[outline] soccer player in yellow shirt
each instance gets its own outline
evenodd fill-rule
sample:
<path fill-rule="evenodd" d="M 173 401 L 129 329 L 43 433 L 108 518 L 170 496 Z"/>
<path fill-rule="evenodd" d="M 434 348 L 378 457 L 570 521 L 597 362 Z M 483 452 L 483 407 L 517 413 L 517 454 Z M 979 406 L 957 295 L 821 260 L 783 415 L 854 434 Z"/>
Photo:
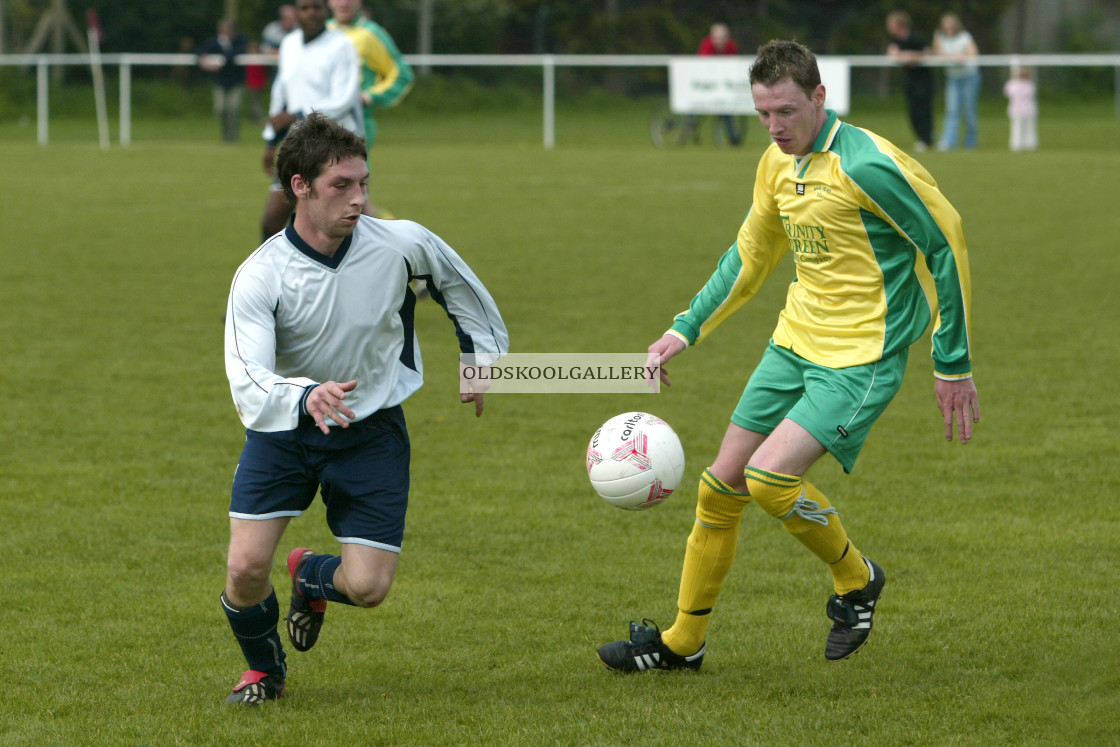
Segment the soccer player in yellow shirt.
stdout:
<path fill-rule="evenodd" d="M 395 107 L 410 92 L 414 79 L 414 73 L 385 29 L 363 15 L 361 0 L 327 0 L 333 16 L 327 25 L 346 34 L 358 53 L 361 74 L 360 93 L 367 150 L 372 148 L 377 138 L 378 130 L 374 114 L 374 110 Z M 392 214 L 371 198 L 369 214 L 382 218 L 393 218 Z"/>
<path fill-rule="evenodd" d="M 649 620 L 630 623 L 630 639 L 600 646 L 599 657 L 608 667 L 625 673 L 655 669 L 699 669 L 704 657 L 710 616 L 733 560 L 743 511 L 753 499 L 830 568 L 834 590 L 825 609 L 832 622 L 824 657 L 835 661 L 852 655 L 866 642 L 886 576 L 883 570 L 853 545 L 830 501 L 803 476 L 816 461 L 829 452 L 850 473 L 870 429 L 901 386 L 909 348 L 937 316 L 932 341 L 936 395 L 948 441 L 956 423 L 961 443 L 967 443 L 979 418 L 978 395 L 972 379 L 969 316 L 971 293 L 967 250 L 959 216 L 922 165 L 878 135 L 842 122 L 825 105 L 826 92 L 812 51 L 793 41 L 772 41 L 762 46 L 749 73 L 755 107 L 773 142 L 760 159 L 754 186 L 753 203 L 734 245 L 721 258 L 713 275 L 667 332 L 648 349 L 662 364 L 702 339 L 753 296 L 787 251 L 793 252 L 796 274 L 772 337 L 733 414 L 716 459 L 700 478 L 695 522 L 687 543 L 674 625 L 663 632 Z"/>
<path fill-rule="evenodd" d="M 327 27 L 337 29 L 346 34 L 357 50 L 361 63 L 361 75 L 360 94 L 363 110 L 367 149 L 373 146 L 377 137 L 377 130 L 374 109 L 395 107 L 411 89 L 414 79 L 413 71 L 404 59 L 392 38 L 384 28 L 361 14 L 362 6 L 360 0 L 327 0 L 333 16 Z"/>

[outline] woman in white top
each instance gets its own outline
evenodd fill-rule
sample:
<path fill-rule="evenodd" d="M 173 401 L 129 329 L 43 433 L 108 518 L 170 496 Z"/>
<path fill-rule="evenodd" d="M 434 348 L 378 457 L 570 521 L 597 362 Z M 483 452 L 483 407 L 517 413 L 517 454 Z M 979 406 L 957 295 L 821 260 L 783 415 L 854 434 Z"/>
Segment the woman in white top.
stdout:
<path fill-rule="evenodd" d="M 934 34 L 934 54 L 951 59 L 954 63 L 946 68 L 946 111 L 944 125 L 938 145 L 939 150 L 948 150 L 956 147 L 960 120 L 963 113 L 966 129 L 964 148 L 975 148 L 978 141 L 977 125 L 978 121 L 977 106 L 981 80 L 979 68 L 975 60 L 978 54 L 978 48 L 971 34 L 963 28 L 960 17 L 953 13 L 948 13 L 942 17 L 939 28 Z"/>

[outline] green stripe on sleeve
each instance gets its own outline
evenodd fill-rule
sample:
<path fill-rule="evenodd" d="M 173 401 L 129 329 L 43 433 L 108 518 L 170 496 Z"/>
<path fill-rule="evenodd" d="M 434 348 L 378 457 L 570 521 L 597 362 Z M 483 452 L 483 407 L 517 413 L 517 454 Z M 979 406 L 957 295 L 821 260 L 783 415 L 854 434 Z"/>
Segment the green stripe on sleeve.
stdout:
<path fill-rule="evenodd" d="M 933 356 L 938 372 L 950 374 L 966 373 L 970 368 L 968 320 L 970 297 L 966 248 L 958 214 L 927 176 L 906 170 L 867 133 L 857 128 L 845 126 L 841 146 L 833 148 L 841 157 L 841 168 L 872 205 L 863 214 L 864 224 L 876 258 L 883 271 L 888 305 L 887 327 L 884 354 L 897 351 L 920 337 L 932 313 L 913 269 L 919 251 L 933 279 L 940 313 L 940 324 L 933 336 Z"/>

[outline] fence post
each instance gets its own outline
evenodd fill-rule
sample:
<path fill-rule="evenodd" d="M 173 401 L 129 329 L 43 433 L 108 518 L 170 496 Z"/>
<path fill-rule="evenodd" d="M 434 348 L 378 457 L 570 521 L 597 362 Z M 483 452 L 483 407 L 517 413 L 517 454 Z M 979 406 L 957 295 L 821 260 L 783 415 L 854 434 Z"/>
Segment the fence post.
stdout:
<path fill-rule="evenodd" d="M 131 63 L 129 55 L 122 55 L 120 63 L 120 83 L 119 100 L 120 133 L 119 140 L 122 147 L 130 146 L 131 139 Z"/>
<path fill-rule="evenodd" d="M 543 100 L 544 114 L 543 145 L 546 150 L 550 150 L 554 147 L 555 139 L 555 60 L 553 55 L 544 55 L 542 59 L 543 85 Z"/>
<path fill-rule="evenodd" d="M 48 64 L 45 58 L 40 56 L 37 66 L 37 128 L 39 145 L 47 145 L 49 140 L 48 129 L 49 116 L 48 111 Z"/>

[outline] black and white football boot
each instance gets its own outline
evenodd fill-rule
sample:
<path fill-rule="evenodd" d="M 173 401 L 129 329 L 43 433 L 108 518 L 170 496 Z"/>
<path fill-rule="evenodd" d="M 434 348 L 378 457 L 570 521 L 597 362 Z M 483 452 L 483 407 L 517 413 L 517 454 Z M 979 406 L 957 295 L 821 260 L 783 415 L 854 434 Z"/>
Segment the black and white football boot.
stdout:
<path fill-rule="evenodd" d="M 657 669 L 668 670 L 698 670 L 702 664 L 706 649 L 706 644 L 702 645 L 699 651 L 689 656 L 678 655 L 662 642 L 661 633 L 657 625 L 650 620 L 644 618 L 641 624 L 631 621 L 629 625 L 630 639 L 626 641 L 617 641 L 603 645 L 598 650 L 599 659 L 610 669 L 624 673 L 630 673 Z"/>
<path fill-rule="evenodd" d="M 866 642 L 872 629 L 874 609 L 885 584 L 885 575 L 882 568 L 868 558 L 864 558 L 870 572 L 869 583 L 862 589 L 850 592 L 842 596 L 833 594 L 828 601 L 826 611 L 828 616 L 834 623 L 828 635 L 825 650 L 825 658 L 832 661 L 844 659 L 858 651 Z"/>

